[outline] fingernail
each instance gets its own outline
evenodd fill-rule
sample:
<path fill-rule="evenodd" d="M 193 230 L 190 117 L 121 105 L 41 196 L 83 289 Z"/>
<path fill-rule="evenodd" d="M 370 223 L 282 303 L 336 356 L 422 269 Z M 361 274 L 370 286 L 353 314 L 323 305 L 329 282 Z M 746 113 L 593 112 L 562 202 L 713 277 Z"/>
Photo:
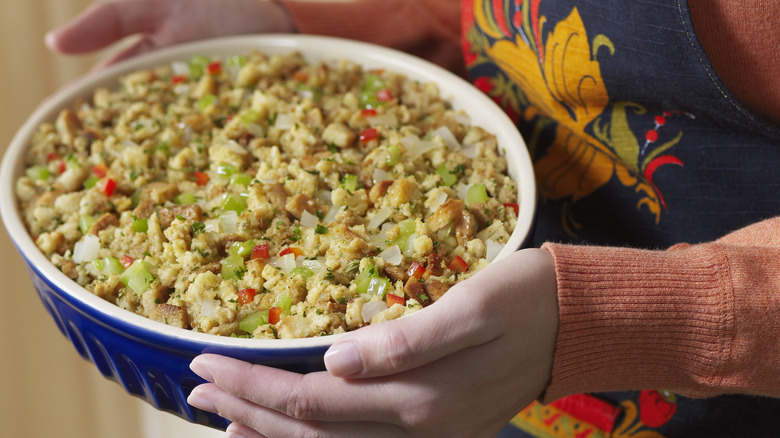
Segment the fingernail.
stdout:
<path fill-rule="evenodd" d="M 216 408 L 214 404 L 208 399 L 202 396 L 196 387 L 190 394 L 187 399 L 187 403 L 191 405 L 196 408 L 206 411 L 211 412 L 216 412 Z"/>
<path fill-rule="evenodd" d="M 190 369 L 197 375 L 206 380 L 210 382 L 214 381 L 213 377 L 210 371 L 202 362 L 197 356 L 190 364 Z"/>
<path fill-rule="evenodd" d="M 356 374 L 362 371 L 363 367 L 362 361 L 358 350 L 355 344 L 351 342 L 346 342 L 331 346 L 324 356 L 324 360 L 327 370 L 333 375 L 339 377 L 345 377 Z"/>

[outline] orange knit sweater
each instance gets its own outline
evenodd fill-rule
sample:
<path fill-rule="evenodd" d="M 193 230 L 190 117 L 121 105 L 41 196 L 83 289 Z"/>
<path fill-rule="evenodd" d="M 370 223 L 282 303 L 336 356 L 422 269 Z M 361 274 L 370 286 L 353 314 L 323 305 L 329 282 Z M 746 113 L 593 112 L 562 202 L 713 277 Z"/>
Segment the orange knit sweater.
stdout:
<path fill-rule="evenodd" d="M 651 388 L 665 388 L 685 395 L 704 397 L 724 393 L 744 393 L 780 396 L 780 221 L 780 217 L 756 224 L 724 237 L 716 242 L 691 246 L 682 244 L 665 251 L 547 244 L 542 246 L 554 256 L 557 273 L 560 322 L 552 378 L 544 397 L 547 402 L 569 394 L 585 392 Z M 358 39 L 401 49 L 426 58 L 456 71 L 462 71 L 459 43 L 459 3 L 452 0 L 407 1 L 403 0 L 369 0 L 353 2 L 286 1 L 279 1 L 288 9 L 301 32 Z M 770 49 L 778 46 L 769 40 Z"/>

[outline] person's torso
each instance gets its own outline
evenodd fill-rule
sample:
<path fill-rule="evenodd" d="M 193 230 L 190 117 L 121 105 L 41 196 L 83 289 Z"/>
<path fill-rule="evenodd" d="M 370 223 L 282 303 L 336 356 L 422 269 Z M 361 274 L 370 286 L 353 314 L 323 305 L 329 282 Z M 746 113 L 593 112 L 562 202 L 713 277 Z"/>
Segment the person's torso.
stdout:
<path fill-rule="evenodd" d="M 754 222 L 780 214 L 780 128 L 759 119 L 734 98 L 715 73 L 697 38 L 685 0 L 638 1 L 634 0 L 463 0 L 463 41 L 467 68 L 472 82 L 495 100 L 517 122 L 532 156 L 540 198 L 533 245 L 549 241 L 665 248 L 680 242 L 694 243 L 709 241 Z M 735 396 L 693 400 L 650 388 L 642 392 L 597 395 L 548 406 L 532 405 L 514 419 L 517 429 L 502 431 L 540 437 L 780 437 L 780 400 Z"/>

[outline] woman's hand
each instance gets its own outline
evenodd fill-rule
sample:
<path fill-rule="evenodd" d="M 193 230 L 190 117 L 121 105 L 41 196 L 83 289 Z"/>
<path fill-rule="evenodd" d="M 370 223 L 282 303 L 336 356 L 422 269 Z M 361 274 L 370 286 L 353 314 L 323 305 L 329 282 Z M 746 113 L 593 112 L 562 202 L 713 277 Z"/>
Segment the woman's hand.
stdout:
<path fill-rule="evenodd" d="M 520 251 L 488 267 L 470 279 L 455 286 L 433 305 L 408 317 L 363 328 L 351 333 L 332 346 L 324 357 L 328 371 L 302 375 L 213 355 L 200 355 L 190 364 L 193 371 L 210 382 L 194 389 L 188 400 L 192 405 L 218 414 L 234 422 L 227 431 L 247 437 L 324 436 L 343 437 L 428 436 L 493 436 L 517 413 L 542 393 L 550 377 L 557 326 L 556 282 L 552 257 L 545 250 L 530 249 Z"/>
<path fill-rule="evenodd" d="M 211 37 L 252 33 L 295 32 L 295 27 L 285 9 L 275 2 L 264 0 L 120 0 L 112 2 L 98 2 L 67 24 L 50 32 L 46 38 L 47 45 L 54 51 L 66 54 L 80 54 L 92 52 L 105 48 L 131 35 L 140 35 L 139 39 L 101 63 L 97 68 L 158 48 L 193 40 Z"/>

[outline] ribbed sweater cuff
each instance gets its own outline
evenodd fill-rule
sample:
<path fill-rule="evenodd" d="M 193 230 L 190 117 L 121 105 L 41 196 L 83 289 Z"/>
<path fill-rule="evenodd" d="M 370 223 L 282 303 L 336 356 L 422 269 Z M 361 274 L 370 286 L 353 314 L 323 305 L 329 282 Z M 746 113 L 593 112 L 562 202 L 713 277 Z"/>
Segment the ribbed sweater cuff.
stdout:
<path fill-rule="evenodd" d="M 730 341 L 733 331 L 733 300 L 726 256 L 718 245 L 705 245 L 662 251 L 544 244 L 544 248 L 553 254 L 557 271 L 559 310 L 559 328 L 551 380 L 543 399 L 546 403 L 566 395 L 586 392 L 643 389 L 672 389 L 690 396 L 706 396 L 706 388 L 717 385 L 721 369 L 729 356 Z"/>

